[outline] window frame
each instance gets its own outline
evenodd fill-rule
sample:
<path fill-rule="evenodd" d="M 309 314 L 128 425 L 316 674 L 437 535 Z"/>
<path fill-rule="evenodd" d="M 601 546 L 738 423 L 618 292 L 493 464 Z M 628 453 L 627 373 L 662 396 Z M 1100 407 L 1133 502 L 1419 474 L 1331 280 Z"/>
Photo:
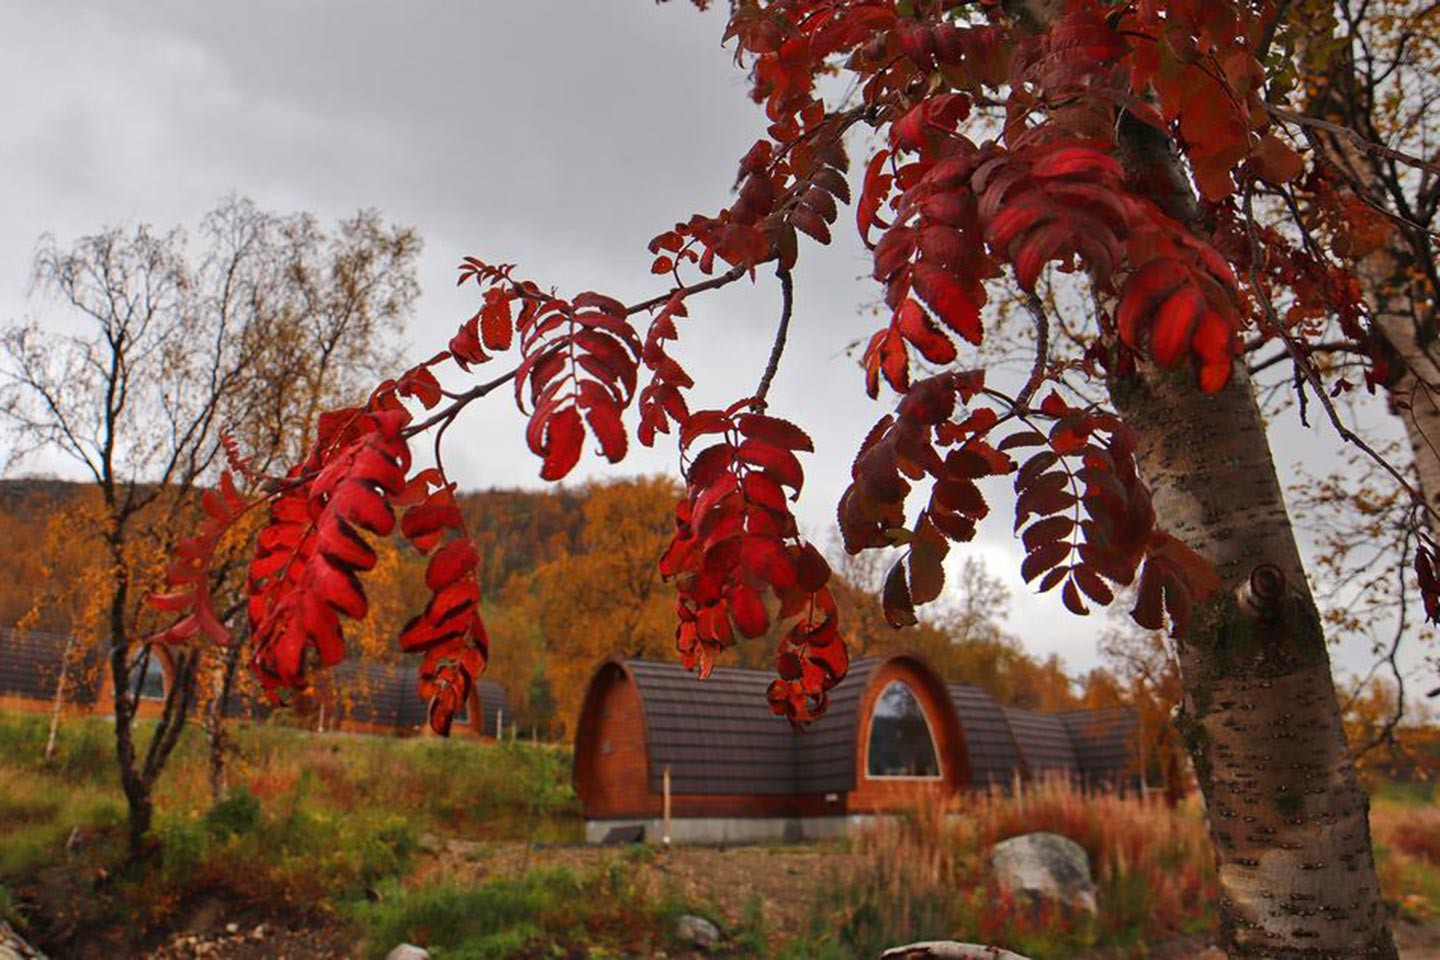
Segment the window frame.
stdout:
<path fill-rule="evenodd" d="M 875 698 L 867 715 L 862 763 L 862 772 L 865 779 L 879 781 L 904 781 L 934 783 L 943 782 L 946 778 L 945 763 L 929 715 L 914 686 L 902 677 L 894 677 L 885 684 Z M 889 689 L 896 684 L 903 686 L 917 706 L 926 730 L 937 771 L 935 775 L 871 774 L 869 765 L 877 707 Z"/>

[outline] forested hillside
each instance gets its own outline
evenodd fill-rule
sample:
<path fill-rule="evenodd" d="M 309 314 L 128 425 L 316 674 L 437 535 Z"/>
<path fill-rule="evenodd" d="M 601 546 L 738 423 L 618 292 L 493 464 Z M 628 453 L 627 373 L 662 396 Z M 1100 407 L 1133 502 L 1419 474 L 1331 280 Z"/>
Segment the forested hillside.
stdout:
<path fill-rule="evenodd" d="M 521 728 L 537 727 L 541 734 L 567 738 L 590 670 L 606 654 L 673 658 L 674 594 L 655 566 L 671 534 L 677 490 L 669 479 L 637 478 L 546 492 L 501 489 L 466 492 L 458 498 L 481 555 L 481 584 L 493 641 L 492 677 L 507 685 Z M 887 626 L 876 595 L 876 570 L 841 557 L 836 549 L 837 598 L 851 627 L 855 653 L 861 656 L 904 647 L 926 655 L 949 677 L 984 686 L 1005 703 L 1043 709 L 1060 709 L 1119 697 L 1121 682 L 1107 675 L 1075 684 L 1055 657 L 1043 661 L 1029 655 L 1002 623 L 1009 596 L 976 562 L 962 567 L 953 600 L 922 624 L 899 632 Z M 100 625 L 90 584 L 100 572 L 100 555 L 79 519 L 95 502 L 94 490 L 84 484 L 42 479 L 0 481 L 0 529 L 8 548 L 0 557 L 0 623 L 58 632 L 75 631 L 94 643 Z M 424 560 L 398 540 L 381 543 L 371 590 L 371 615 L 352 635 L 359 653 L 382 660 L 399 658 L 393 639 L 424 601 Z M 767 668 L 774 638 L 764 637 L 740 645 L 738 664 Z"/>

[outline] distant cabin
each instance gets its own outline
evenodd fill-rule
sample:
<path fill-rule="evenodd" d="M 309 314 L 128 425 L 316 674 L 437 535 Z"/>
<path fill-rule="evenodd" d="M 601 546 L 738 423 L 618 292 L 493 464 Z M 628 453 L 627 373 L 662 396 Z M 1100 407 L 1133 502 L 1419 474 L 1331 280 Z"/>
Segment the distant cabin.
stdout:
<path fill-rule="evenodd" d="M 828 712 L 807 730 L 796 732 L 769 711 L 764 693 L 774 677 L 769 671 L 719 668 L 703 682 L 676 663 L 613 658 L 596 669 L 584 698 L 575 742 L 573 775 L 591 843 L 642 838 L 655 843 L 664 835 L 665 778 L 669 777 L 671 839 L 685 843 L 816 839 L 841 835 L 858 819 L 909 809 L 931 797 L 946 797 L 966 789 L 1008 789 L 1040 776 L 1064 776 L 1083 786 L 1125 786 L 1134 781 L 1137 722 L 1129 709 L 1048 714 L 1002 708 L 979 687 L 947 683 L 919 656 L 901 654 L 853 662 L 846 678 L 832 692 Z"/>
<path fill-rule="evenodd" d="M 428 731 L 428 704 L 418 693 L 419 671 L 414 663 L 390 664 L 372 661 L 350 660 L 338 665 L 317 681 L 318 698 L 325 711 L 319 721 L 324 728 L 350 732 L 397 735 L 421 735 Z M 452 721 L 451 736 L 472 736 L 498 740 L 511 716 L 505 689 L 501 684 L 482 677 L 476 681 L 468 701 Z"/>
<path fill-rule="evenodd" d="M 419 736 L 428 731 L 427 704 L 418 694 L 419 669 L 414 663 L 392 664 L 351 660 L 318 675 L 302 719 L 320 729 L 394 736 Z M 0 710 L 47 713 L 52 709 L 58 681 L 65 675 L 65 701 L 72 711 L 108 714 L 114 709 L 106 650 L 69 650 L 67 663 L 67 637 L 58 634 L 0 629 Z M 451 728 L 451 735 L 495 739 L 511 714 L 503 685 L 481 677 Z M 157 645 L 144 660 L 144 677 L 140 680 L 138 711 L 141 718 L 159 714 L 172 680 L 173 660 L 166 649 Z M 261 720 L 273 711 L 268 703 L 235 693 L 226 704 L 226 716 Z M 131 661 L 139 670 L 143 649 L 138 645 Z"/>

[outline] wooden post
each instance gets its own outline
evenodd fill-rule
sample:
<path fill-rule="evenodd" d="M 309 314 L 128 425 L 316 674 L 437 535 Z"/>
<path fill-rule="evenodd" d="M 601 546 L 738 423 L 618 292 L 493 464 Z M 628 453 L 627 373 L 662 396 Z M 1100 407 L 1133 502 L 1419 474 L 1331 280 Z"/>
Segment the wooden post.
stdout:
<path fill-rule="evenodd" d="M 503 741 L 503 734 L 504 730 L 503 719 L 503 708 L 497 708 L 496 713 L 496 738 L 497 742 Z"/>
<path fill-rule="evenodd" d="M 671 844 L 671 823 L 672 819 L 671 790 L 671 767 L 667 764 L 663 769 L 662 781 L 663 785 L 663 831 L 662 842 L 667 849 Z"/>

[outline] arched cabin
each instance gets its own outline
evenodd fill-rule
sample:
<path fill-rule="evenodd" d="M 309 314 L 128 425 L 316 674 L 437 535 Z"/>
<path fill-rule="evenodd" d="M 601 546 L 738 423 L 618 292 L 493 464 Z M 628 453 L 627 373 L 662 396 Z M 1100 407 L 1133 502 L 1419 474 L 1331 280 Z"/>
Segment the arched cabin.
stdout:
<path fill-rule="evenodd" d="M 768 711 L 764 693 L 774 676 L 767 671 L 719 668 L 703 683 L 677 663 L 612 658 L 602 663 L 593 676 L 582 706 L 574 752 L 574 781 L 592 842 L 640 838 L 656 841 L 664 835 L 665 779 L 669 777 L 671 838 L 684 842 L 743 842 L 824 838 L 843 834 L 856 819 L 912 808 L 931 794 L 945 796 L 969 788 L 1010 789 L 1016 781 L 1058 772 L 1090 785 L 1129 778 L 1136 720 L 1129 710 L 1048 714 L 1002 708 L 978 687 L 947 683 L 919 656 L 898 654 L 853 662 L 846 679 L 832 691 L 829 712 L 809 729 L 798 733 Z"/>

